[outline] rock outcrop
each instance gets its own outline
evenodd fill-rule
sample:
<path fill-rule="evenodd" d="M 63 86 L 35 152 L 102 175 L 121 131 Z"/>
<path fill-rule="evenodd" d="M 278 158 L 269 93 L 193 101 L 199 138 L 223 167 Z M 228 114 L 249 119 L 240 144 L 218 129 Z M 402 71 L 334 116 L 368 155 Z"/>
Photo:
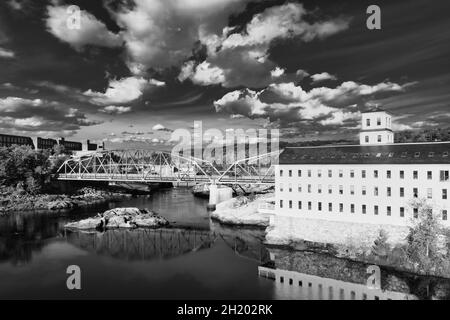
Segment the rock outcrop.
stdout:
<path fill-rule="evenodd" d="M 166 219 L 146 209 L 140 209 L 131 207 L 129 208 L 117 208 L 106 211 L 102 214 L 100 214 L 96 217 L 82 220 L 66 224 L 65 228 L 86 230 L 87 229 L 96 229 L 135 228 L 141 227 L 144 228 L 157 228 L 166 226 L 170 223 Z"/>

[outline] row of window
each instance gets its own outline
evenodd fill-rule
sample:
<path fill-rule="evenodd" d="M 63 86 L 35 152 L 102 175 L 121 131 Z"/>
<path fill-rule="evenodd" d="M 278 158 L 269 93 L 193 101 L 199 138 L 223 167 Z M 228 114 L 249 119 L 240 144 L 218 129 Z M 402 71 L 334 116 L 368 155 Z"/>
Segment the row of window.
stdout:
<path fill-rule="evenodd" d="M 440 170 L 439 176 L 441 181 L 449 181 L 450 177 L 449 170 Z M 419 179 L 419 171 L 415 169 L 412 173 L 412 177 L 415 181 Z M 373 178 L 379 178 L 380 174 L 380 170 L 373 170 Z M 386 170 L 386 178 L 391 180 L 392 176 L 392 170 Z M 427 177 L 428 181 L 433 179 L 433 171 L 427 171 Z M 399 179 L 405 179 L 405 171 L 400 169 L 399 174 Z M 348 172 L 351 179 L 356 177 L 354 168 Z M 360 178 L 366 178 L 368 174 L 367 175 L 367 170 L 361 170 Z M 338 176 L 342 179 L 344 176 L 344 169 L 339 169 Z M 333 170 L 329 169 L 326 175 L 330 178 L 334 177 L 333 176 Z M 317 169 L 317 177 L 320 178 L 322 177 L 322 169 Z M 307 173 L 307 177 L 312 177 L 312 170 L 308 168 Z M 293 177 L 293 170 L 288 170 L 288 177 Z M 302 170 L 297 170 L 297 177 L 302 177 Z M 279 176 L 283 178 L 284 170 L 280 170 Z"/>
<path fill-rule="evenodd" d="M 372 119 L 368 118 L 366 120 L 366 126 L 369 127 L 371 126 L 371 120 Z M 386 118 L 386 123 L 385 123 L 387 127 L 390 127 L 390 123 L 391 119 L 387 117 Z M 381 126 L 381 119 L 379 116 L 377 119 L 377 124 L 375 125 L 380 126 Z"/>
<path fill-rule="evenodd" d="M 374 215 L 380 215 L 380 209 L 378 205 L 374 205 L 372 211 Z M 361 207 L 361 214 L 368 214 L 368 207 L 364 203 Z M 392 206 L 387 206 L 385 211 L 387 216 L 392 216 Z M 345 209 L 344 203 L 339 203 L 338 208 L 339 213 L 343 213 Z M 413 208 L 413 217 L 418 219 L 419 213 L 419 208 Z M 443 220 L 447 220 L 447 210 L 441 210 L 441 216 Z M 399 214 L 400 218 L 405 216 L 405 207 L 400 207 Z M 317 209 L 319 212 L 323 211 L 323 202 L 317 202 Z M 297 201 L 297 210 L 303 210 L 303 205 L 302 201 Z M 350 213 L 356 213 L 356 208 L 355 204 L 350 204 Z M 307 203 L 307 208 L 309 211 L 313 210 L 313 204 L 310 200 Z M 328 212 L 333 212 L 334 206 L 333 208 L 333 203 L 329 202 L 328 205 Z M 288 208 L 293 210 L 293 200 L 288 200 Z M 279 207 L 283 209 L 284 202 L 283 200 L 279 200 Z"/>
<path fill-rule="evenodd" d="M 334 293 L 334 289 L 331 285 L 328 288 L 328 296 L 330 300 L 333 300 Z M 345 298 L 345 293 L 344 289 L 340 288 L 339 292 L 339 296 L 340 300 L 344 300 Z M 318 284 L 318 296 L 322 298 L 323 292 L 323 288 L 322 284 Z M 356 299 L 356 295 L 355 291 L 350 291 L 350 300 L 354 300 Z M 293 285 L 294 284 L 294 280 L 290 277 L 288 281 L 289 285 Z M 362 300 L 367 300 L 367 295 L 366 293 L 362 293 L 362 297 L 361 295 Z M 280 276 L 279 281 L 280 283 L 284 283 L 284 276 Z M 298 287 L 303 287 L 303 281 L 299 280 L 298 283 Z M 308 288 L 312 288 L 313 284 L 310 282 L 308 282 Z M 374 300 L 380 300 L 379 296 L 374 295 Z"/>
<path fill-rule="evenodd" d="M 448 189 L 441 189 L 441 196 L 443 200 L 448 200 Z M 412 195 L 415 199 L 419 197 L 419 188 L 415 187 L 412 190 Z M 433 199 L 433 188 L 427 188 L 427 199 Z M 399 197 L 405 197 L 405 188 L 400 186 L 399 191 Z M 386 196 L 391 198 L 392 194 L 392 188 L 387 186 L 386 191 Z M 380 192 L 378 187 L 373 187 L 373 196 L 379 196 Z M 362 185 L 361 190 L 361 195 L 367 195 L 367 187 Z M 344 193 L 344 186 L 340 185 L 338 188 L 338 193 L 343 196 Z M 350 195 L 355 195 L 355 186 L 351 184 L 350 189 Z M 322 185 L 318 184 L 317 191 L 320 195 L 323 192 Z M 328 194 L 333 194 L 333 186 L 328 184 Z M 307 188 L 307 192 L 312 194 L 312 185 L 308 183 Z M 279 184 L 279 191 L 283 193 L 284 189 L 283 184 Z M 292 184 L 288 184 L 288 191 L 291 192 L 293 191 Z M 298 191 L 300 194 L 303 190 L 301 185 L 298 185 Z"/>

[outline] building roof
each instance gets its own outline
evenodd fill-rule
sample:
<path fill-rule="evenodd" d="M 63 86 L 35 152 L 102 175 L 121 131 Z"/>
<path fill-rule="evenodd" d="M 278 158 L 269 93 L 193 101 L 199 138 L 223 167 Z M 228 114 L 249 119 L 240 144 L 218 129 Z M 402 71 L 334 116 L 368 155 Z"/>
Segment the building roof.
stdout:
<path fill-rule="evenodd" d="M 377 106 L 362 112 L 362 113 L 366 113 L 381 112 L 385 112 L 389 114 L 393 114 L 391 112 L 386 110 L 382 108 Z"/>
<path fill-rule="evenodd" d="M 333 146 L 311 147 L 287 147 L 281 154 L 279 160 L 279 164 L 433 164 L 450 163 L 450 142 L 435 142 L 431 143 L 413 143 L 397 144 L 375 145 L 355 145 Z"/>

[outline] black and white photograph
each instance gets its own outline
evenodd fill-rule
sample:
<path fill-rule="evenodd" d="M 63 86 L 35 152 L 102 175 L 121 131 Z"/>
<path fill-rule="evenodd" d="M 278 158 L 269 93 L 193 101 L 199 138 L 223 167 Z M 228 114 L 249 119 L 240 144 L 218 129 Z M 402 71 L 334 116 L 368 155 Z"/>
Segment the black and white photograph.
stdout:
<path fill-rule="evenodd" d="M 277 300 L 294 309 L 306 300 L 450 300 L 450 1 L 440 0 L 0 0 L 0 300 L 146 300 L 155 311 L 164 307 L 154 301 L 169 301 L 164 314 L 177 319 L 230 318 L 279 319 Z"/>

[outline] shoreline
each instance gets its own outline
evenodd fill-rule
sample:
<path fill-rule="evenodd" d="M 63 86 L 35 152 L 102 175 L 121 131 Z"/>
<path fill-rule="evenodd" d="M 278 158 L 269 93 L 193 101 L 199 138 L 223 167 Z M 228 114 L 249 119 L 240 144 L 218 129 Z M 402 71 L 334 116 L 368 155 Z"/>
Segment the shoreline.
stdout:
<path fill-rule="evenodd" d="M 19 194 L 11 194 L 1 196 L 0 201 L 2 205 L 0 208 L 0 216 L 4 216 L 23 211 L 53 211 L 83 207 L 98 204 L 109 201 L 118 201 L 132 196 L 129 194 L 98 190 L 89 188 L 82 188 L 78 194 L 69 195 L 65 194 L 41 194 L 33 195 L 25 193 Z"/>

